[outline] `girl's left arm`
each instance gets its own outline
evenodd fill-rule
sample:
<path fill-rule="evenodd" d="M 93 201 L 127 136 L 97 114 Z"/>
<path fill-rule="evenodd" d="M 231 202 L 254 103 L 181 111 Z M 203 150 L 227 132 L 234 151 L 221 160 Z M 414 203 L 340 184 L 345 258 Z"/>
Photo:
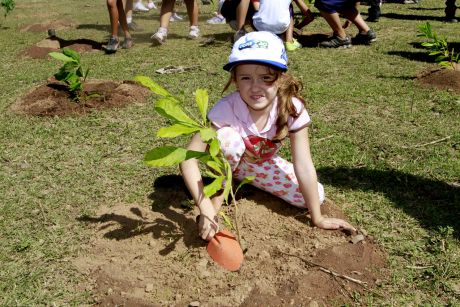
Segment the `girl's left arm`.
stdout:
<path fill-rule="evenodd" d="M 355 228 L 345 221 L 340 219 L 323 217 L 321 213 L 319 196 L 318 191 L 318 184 L 316 171 L 311 157 L 308 134 L 308 127 L 305 127 L 295 132 L 291 132 L 289 135 L 291 144 L 291 153 L 293 161 L 294 170 L 299 184 L 299 187 L 309 211 L 313 224 L 322 229 L 337 229 L 341 228 L 355 232 Z"/>

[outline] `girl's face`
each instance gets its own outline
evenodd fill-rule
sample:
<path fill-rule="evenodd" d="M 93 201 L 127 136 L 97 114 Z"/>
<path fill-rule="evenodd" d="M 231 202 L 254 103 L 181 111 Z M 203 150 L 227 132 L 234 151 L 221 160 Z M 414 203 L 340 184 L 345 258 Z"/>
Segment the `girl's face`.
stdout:
<path fill-rule="evenodd" d="M 257 64 L 241 64 L 235 67 L 235 83 L 240 95 L 249 108 L 255 111 L 264 111 L 262 110 L 270 111 L 270 107 L 273 103 L 276 97 L 278 90 L 277 82 L 278 74 L 272 69 L 265 65 Z"/>

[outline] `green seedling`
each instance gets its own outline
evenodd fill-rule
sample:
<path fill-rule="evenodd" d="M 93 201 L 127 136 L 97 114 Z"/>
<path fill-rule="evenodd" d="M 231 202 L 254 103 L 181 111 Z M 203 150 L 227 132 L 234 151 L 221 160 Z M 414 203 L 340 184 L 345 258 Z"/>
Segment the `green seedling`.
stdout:
<path fill-rule="evenodd" d="M 6 18 L 9 13 L 14 9 L 15 5 L 15 1 L 13 0 L 1 0 L 0 4 L 4 10 L 4 17 Z"/>
<path fill-rule="evenodd" d="M 146 165 L 154 167 L 175 166 L 188 159 L 195 158 L 204 163 L 208 168 L 206 175 L 212 177 L 213 181 L 204 187 L 204 192 L 207 197 L 211 197 L 223 189 L 224 202 L 226 205 L 235 204 L 235 228 L 237 232 L 238 241 L 241 243 L 238 224 L 238 208 L 235 196 L 241 186 L 253 180 L 253 177 L 248 177 L 243 180 L 234 191 L 232 181 L 232 170 L 230 165 L 221 151 L 216 132 L 212 127 L 207 117 L 208 107 L 208 94 L 206 90 L 198 88 L 195 92 L 195 101 L 201 118 L 195 118 L 191 113 L 187 112 L 180 101 L 165 89 L 149 78 L 144 76 L 137 76 L 133 79 L 149 89 L 154 93 L 162 97 L 156 101 L 154 108 L 157 113 L 166 118 L 171 122 L 170 126 L 160 128 L 157 132 L 157 137 L 166 138 L 172 138 L 199 133 L 202 139 L 208 146 L 208 152 L 201 152 L 188 150 L 184 148 L 173 146 L 161 146 L 153 149 L 146 153 L 144 161 Z M 231 197 L 231 203 L 229 203 L 229 197 Z"/>
<path fill-rule="evenodd" d="M 440 38 L 438 36 L 433 30 L 430 23 L 426 21 L 426 23 L 419 26 L 419 32 L 420 32 L 417 36 L 426 38 L 432 40 L 429 42 L 423 42 L 421 45 L 430 50 L 429 56 L 436 56 L 435 60 L 441 67 L 455 69 L 459 62 L 460 54 L 455 52 L 453 47 L 450 51 L 446 37 Z"/>
<path fill-rule="evenodd" d="M 64 63 L 62 67 L 59 70 L 54 76 L 57 80 L 65 83 L 68 87 L 69 92 L 75 101 L 80 101 L 83 90 L 83 83 L 85 82 L 89 72 L 89 68 L 84 72 L 81 62 L 81 57 L 79 53 L 69 48 L 63 48 L 62 52 L 53 52 L 49 53 L 50 56 Z"/>

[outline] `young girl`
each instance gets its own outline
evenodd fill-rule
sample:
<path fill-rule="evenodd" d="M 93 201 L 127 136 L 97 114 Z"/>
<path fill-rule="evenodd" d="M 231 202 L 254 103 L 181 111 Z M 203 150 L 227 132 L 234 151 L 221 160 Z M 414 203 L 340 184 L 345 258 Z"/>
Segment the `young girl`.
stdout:
<path fill-rule="evenodd" d="M 208 117 L 217 131 L 222 150 L 231 165 L 236 179 L 241 180 L 247 176 L 256 176 L 251 184 L 281 198 L 292 205 L 309 210 L 313 224 L 320 228 L 355 230 L 352 226 L 343 220 L 323 217 L 320 210 L 320 205 L 324 198 L 323 186 L 318 183 L 315 169 L 310 154 L 308 135 L 308 129 L 310 118 L 304 106 L 304 102 L 300 96 L 301 85 L 296 79 L 285 73 L 287 69 L 287 57 L 283 42 L 275 35 L 269 32 L 261 31 L 247 34 L 235 42 L 227 64 L 223 68 L 231 73 L 231 77 L 224 91 L 234 82 L 237 90 L 219 101 L 209 112 Z M 183 161 L 180 166 L 185 183 L 200 210 L 199 233 L 203 239 L 210 240 L 218 230 L 217 220 L 216 216 L 223 201 L 222 194 L 211 199 L 204 196 L 202 179 L 196 159 Z M 290 140 L 293 164 L 276 155 L 282 140 L 288 136 Z M 187 149 L 198 151 L 206 151 L 206 145 L 197 133 L 193 138 Z"/>

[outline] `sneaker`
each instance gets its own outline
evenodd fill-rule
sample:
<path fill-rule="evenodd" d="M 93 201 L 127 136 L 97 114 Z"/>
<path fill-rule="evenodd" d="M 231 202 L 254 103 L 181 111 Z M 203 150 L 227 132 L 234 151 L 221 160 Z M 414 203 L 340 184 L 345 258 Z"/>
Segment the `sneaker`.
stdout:
<path fill-rule="evenodd" d="M 365 44 L 369 44 L 377 40 L 375 32 L 371 29 L 369 29 L 368 32 L 364 33 L 358 33 L 352 40 L 353 44 L 363 45 Z"/>
<path fill-rule="evenodd" d="M 207 20 L 207 23 L 210 24 L 225 24 L 226 22 L 226 18 L 221 15 L 217 15 L 213 17 L 212 18 Z"/>
<path fill-rule="evenodd" d="M 157 9 L 157 8 L 154 2 L 150 2 L 147 4 L 147 8 L 151 10 L 152 9 Z"/>
<path fill-rule="evenodd" d="M 242 37 L 248 33 L 243 29 L 242 29 L 238 31 L 234 34 L 233 41 L 234 42 L 235 42 Z"/>
<path fill-rule="evenodd" d="M 295 39 L 293 39 L 293 42 L 287 42 L 285 43 L 285 47 L 287 51 L 292 51 L 302 48 L 302 45 Z"/>
<path fill-rule="evenodd" d="M 167 36 L 167 30 L 163 28 L 159 28 L 158 31 L 151 36 L 151 39 L 161 44 L 165 43 Z"/>
<path fill-rule="evenodd" d="M 139 12 L 147 12 L 150 10 L 140 1 L 139 1 L 134 5 L 133 10 Z"/>
<path fill-rule="evenodd" d="M 113 36 L 111 36 L 107 44 L 105 51 L 107 54 L 111 54 L 116 52 L 119 46 L 119 40 L 117 37 Z"/>
<path fill-rule="evenodd" d="M 404 0 L 403 3 L 404 4 L 417 4 L 418 2 L 418 0 Z"/>
<path fill-rule="evenodd" d="M 319 43 L 319 47 L 326 48 L 347 48 L 351 47 L 351 40 L 349 36 L 344 37 L 346 38 L 341 38 L 338 36 L 334 35 L 326 40 Z"/>
<path fill-rule="evenodd" d="M 447 18 L 447 16 L 444 20 L 445 22 L 450 23 L 456 23 L 459 21 L 455 18 Z"/>
<path fill-rule="evenodd" d="M 170 20 L 170 22 L 179 21 L 183 20 L 183 17 L 179 15 L 175 12 L 171 15 Z"/>
<path fill-rule="evenodd" d="M 124 49 L 128 49 L 132 47 L 134 45 L 132 37 L 128 37 L 130 38 L 125 38 L 124 43 L 123 41 L 122 48 Z"/>
<path fill-rule="evenodd" d="M 190 27 L 189 38 L 194 39 L 198 38 L 200 35 L 200 31 L 198 27 L 199 26 L 192 26 Z"/>

